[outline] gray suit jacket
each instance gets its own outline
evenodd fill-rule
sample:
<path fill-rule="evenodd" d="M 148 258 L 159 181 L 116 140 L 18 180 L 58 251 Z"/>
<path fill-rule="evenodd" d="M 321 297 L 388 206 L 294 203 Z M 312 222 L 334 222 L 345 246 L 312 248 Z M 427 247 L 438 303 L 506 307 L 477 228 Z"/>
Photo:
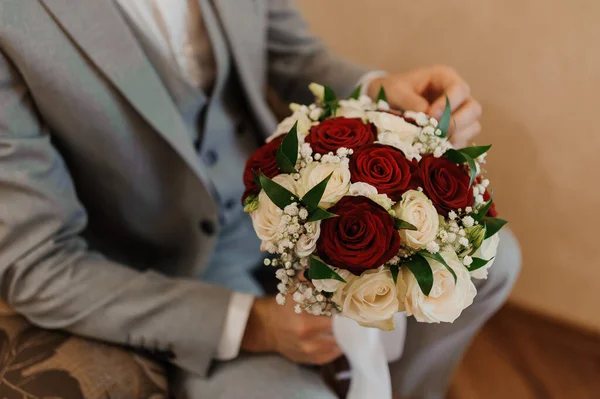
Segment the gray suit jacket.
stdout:
<path fill-rule="evenodd" d="M 216 205 L 205 183 L 205 174 L 173 101 L 112 1 L 106 0 L 0 0 L 0 296 L 35 325 L 62 330 L 115 343 L 143 347 L 169 354 L 172 362 L 189 371 L 204 375 L 218 345 L 231 292 L 192 279 L 207 263 L 219 230 Z M 214 0 L 253 116 L 264 135 L 274 128 L 274 119 L 264 99 L 264 87 L 269 83 L 284 100 L 308 101 L 307 84 L 312 80 L 323 82 L 344 95 L 367 70 L 338 59 L 307 31 L 304 23 L 289 0 Z"/>

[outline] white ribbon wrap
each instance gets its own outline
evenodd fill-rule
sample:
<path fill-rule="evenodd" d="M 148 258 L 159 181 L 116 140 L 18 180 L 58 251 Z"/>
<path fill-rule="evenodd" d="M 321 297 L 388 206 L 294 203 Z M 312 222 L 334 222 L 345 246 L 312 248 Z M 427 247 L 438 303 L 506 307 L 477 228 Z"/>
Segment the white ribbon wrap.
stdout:
<path fill-rule="evenodd" d="M 333 332 L 338 344 L 346 356 L 351 367 L 352 378 L 347 399 L 369 399 L 373 398 L 384 399 L 392 399 L 392 393 L 388 362 L 394 361 L 400 358 L 403 352 L 406 329 L 406 317 L 404 313 L 399 313 L 394 316 L 395 330 L 387 332 L 374 328 L 363 327 L 353 320 L 339 315 L 333 316 Z"/>

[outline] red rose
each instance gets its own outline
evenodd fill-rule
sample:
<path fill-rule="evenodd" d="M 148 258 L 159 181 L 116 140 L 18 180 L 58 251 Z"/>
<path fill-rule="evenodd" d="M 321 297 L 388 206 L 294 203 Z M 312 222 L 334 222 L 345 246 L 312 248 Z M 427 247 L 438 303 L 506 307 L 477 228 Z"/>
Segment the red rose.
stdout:
<path fill-rule="evenodd" d="M 376 268 L 388 261 L 398 253 L 400 246 L 400 236 L 394 225 L 394 221 L 387 211 L 366 197 L 358 196 L 345 196 L 336 205 L 328 210 L 339 217 L 322 220 L 321 225 L 321 232 L 317 245 L 317 252 L 322 259 L 330 265 L 348 270 L 359 275 L 363 270 Z"/>
<path fill-rule="evenodd" d="M 393 147 L 379 144 L 370 144 L 358 150 L 351 156 L 349 166 L 351 174 L 351 181 L 368 183 L 376 188 L 380 194 L 387 194 L 392 200 L 397 201 L 401 199 L 402 194 L 412 187 L 414 180 L 412 179 L 411 166 L 403 153 L 399 150 Z"/>
<path fill-rule="evenodd" d="M 473 194 L 472 187 L 469 186 L 470 178 L 468 173 L 464 168 L 445 158 L 436 158 L 430 155 L 423 157 L 420 163 L 419 168 L 424 190 L 440 214 L 446 216 L 450 210 L 455 210 L 460 208 L 464 209 L 468 206 L 472 205 L 473 199 Z"/>
<path fill-rule="evenodd" d="M 276 159 L 276 154 L 279 147 L 285 136 L 282 135 L 265 144 L 251 155 L 246 164 L 243 176 L 243 181 L 246 189 L 243 195 L 242 201 L 249 195 L 253 194 L 257 194 L 260 190 L 253 177 L 252 171 L 256 172 L 260 171 L 267 177 L 272 178 L 276 176 L 280 173 Z"/>
<path fill-rule="evenodd" d="M 376 127 L 372 124 L 366 124 L 359 118 L 355 118 L 335 117 L 337 118 L 328 119 L 311 128 L 309 133 L 305 140 L 315 152 L 322 154 L 326 154 L 330 152 L 336 153 L 337 149 L 343 147 L 355 150 L 367 144 L 373 143 L 376 138 Z"/>

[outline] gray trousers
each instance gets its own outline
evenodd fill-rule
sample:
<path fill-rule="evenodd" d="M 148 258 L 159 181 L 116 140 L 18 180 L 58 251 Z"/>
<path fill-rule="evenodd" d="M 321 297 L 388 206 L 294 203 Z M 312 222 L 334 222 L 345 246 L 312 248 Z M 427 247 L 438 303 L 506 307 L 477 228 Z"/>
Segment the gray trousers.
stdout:
<path fill-rule="evenodd" d="M 487 280 L 475 280 L 478 292 L 473 304 L 453 323 L 427 324 L 415 322 L 413 317 L 408 319 L 405 347 L 402 358 L 389 365 L 394 394 L 406 398 L 418 398 L 435 399 L 445 397 L 455 369 L 476 333 L 491 316 L 500 308 L 507 298 L 519 273 L 521 262 L 520 250 L 517 241 L 509 230 L 504 229 L 501 235 L 501 241 L 495 263 L 491 269 Z M 203 379 L 187 374 L 180 374 L 175 383 L 179 398 L 196 399 L 334 399 L 335 395 L 328 389 L 319 374 L 309 369 L 295 364 L 277 355 L 255 355 L 241 354 L 236 360 L 225 362 L 217 362 L 209 378 Z"/>

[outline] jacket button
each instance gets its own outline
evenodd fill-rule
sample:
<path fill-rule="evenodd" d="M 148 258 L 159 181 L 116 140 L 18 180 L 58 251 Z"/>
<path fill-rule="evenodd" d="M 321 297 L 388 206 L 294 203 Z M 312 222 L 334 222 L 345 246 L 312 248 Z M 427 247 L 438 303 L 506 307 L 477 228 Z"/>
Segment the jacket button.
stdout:
<path fill-rule="evenodd" d="M 207 166 L 211 167 L 213 166 L 217 163 L 218 159 L 218 154 L 213 150 L 208 150 L 204 155 L 204 161 Z"/>
<path fill-rule="evenodd" d="M 224 205 L 227 210 L 231 210 L 235 208 L 238 204 L 238 200 L 231 198 L 227 200 Z"/>
<path fill-rule="evenodd" d="M 216 226 L 214 222 L 210 220 L 203 220 L 199 222 L 199 224 L 200 230 L 207 235 L 214 235 L 216 232 Z"/>

